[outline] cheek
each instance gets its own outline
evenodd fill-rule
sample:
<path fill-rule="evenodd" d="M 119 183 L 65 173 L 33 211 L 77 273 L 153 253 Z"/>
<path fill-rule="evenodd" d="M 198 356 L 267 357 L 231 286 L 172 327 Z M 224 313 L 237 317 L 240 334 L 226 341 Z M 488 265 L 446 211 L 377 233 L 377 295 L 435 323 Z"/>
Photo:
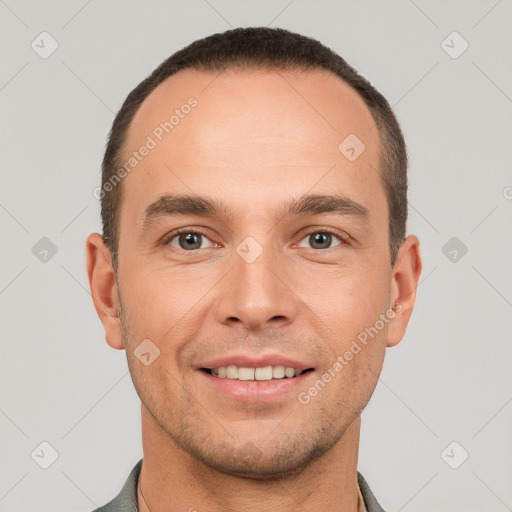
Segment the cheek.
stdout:
<path fill-rule="evenodd" d="M 387 309 L 389 300 L 389 282 L 383 269 L 346 268 L 338 268 L 338 269 L 323 276 L 321 280 L 317 279 L 306 279 L 300 285 L 300 295 L 311 308 L 330 328 L 334 337 L 341 340 L 355 339 L 359 333 L 372 326 Z"/>
<path fill-rule="evenodd" d="M 335 382 L 327 396 L 342 410 L 347 407 L 359 406 L 363 407 L 371 397 L 381 370 L 386 347 L 386 334 L 389 321 L 383 321 L 380 316 L 388 310 L 389 284 L 385 278 L 386 273 L 374 267 L 370 269 L 352 267 L 349 269 L 337 269 L 329 279 L 324 279 L 325 286 L 304 291 L 314 298 L 314 302 L 308 302 L 312 309 L 330 329 L 330 334 L 325 339 L 325 346 L 328 357 L 324 371 L 337 376 L 333 378 Z"/>
<path fill-rule="evenodd" d="M 144 364 L 136 357 L 132 350 L 131 354 L 127 354 L 128 363 L 131 377 L 134 387 L 141 401 L 154 417 L 157 417 L 163 424 L 168 425 L 172 424 L 174 418 L 181 418 L 187 409 L 187 396 L 182 393 L 182 389 L 173 375 L 173 369 L 169 365 L 168 357 L 163 353 L 148 366 Z"/>
<path fill-rule="evenodd" d="M 155 341 L 163 340 L 172 331 L 182 328 L 181 324 L 192 311 L 204 292 L 202 284 L 197 282 L 191 283 L 189 279 L 182 279 L 171 270 L 165 271 L 145 271 L 139 268 L 132 271 L 130 276 L 123 277 L 122 299 L 125 316 L 129 320 L 131 333 L 155 339 Z"/>
<path fill-rule="evenodd" d="M 128 358 L 132 359 L 132 367 L 139 370 L 137 376 L 140 380 L 140 387 L 156 386 L 161 389 L 167 388 L 166 394 L 177 384 L 167 370 L 173 374 L 182 370 L 183 353 L 191 340 L 199 339 L 206 314 L 204 309 L 208 303 L 204 298 L 205 292 L 215 284 L 205 281 L 209 278 L 191 280 L 190 276 L 182 276 L 173 269 L 153 271 L 138 271 L 134 268 L 129 277 L 125 275 L 122 291 L 124 338 Z M 156 356 L 155 362 L 150 365 L 151 371 L 140 370 L 141 362 L 136 359 L 137 353 L 141 353 L 143 343 L 147 343 L 152 358 Z"/>

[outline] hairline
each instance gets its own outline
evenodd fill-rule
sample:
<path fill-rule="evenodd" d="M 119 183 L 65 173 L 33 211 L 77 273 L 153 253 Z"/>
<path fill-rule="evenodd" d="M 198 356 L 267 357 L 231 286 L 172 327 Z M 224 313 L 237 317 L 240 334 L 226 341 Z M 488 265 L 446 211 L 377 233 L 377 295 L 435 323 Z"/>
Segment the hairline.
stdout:
<path fill-rule="evenodd" d="M 235 63 L 226 65 L 219 73 L 227 71 L 238 71 L 242 73 L 254 71 L 261 71 L 276 72 L 280 70 L 287 71 L 292 71 L 300 73 L 308 73 L 314 71 L 321 73 L 326 73 L 348 86 L 357 96 L 361 100 L 362 106 L 370 116 L 374 124 L 371 130 L 376 129 L 379 143 L 378 152 L 378 172 L 380 177 L 387 203 L 387 192 L 382 172 L 383 163 L 382 158 L 383 154 L 388 152 L 385 141 L 382 135 L 383 130 L 380 126 L 378 121 L 363 97 L 359 93 L 348 81 L 338 75 L 333 71 L 319 65 L 315 66 L 302 67 L 298 65 L 283 65 L 262 63 L 247 63 L 247 65 L 242 65 Z M 180 69 L 160 82 L 141 102 L 133 114 L 124 132 L 122 143 L 116 158 L 116 167 L 119 167 L 123 161 L 127 160 L 128 142 L 137 115 L 143 106 L 159 88 L 180 73 L 192 70 L 211 75 L 217 74 L 215 70 L 202 69 L 197 66 L 192 65 Z M 119 182 L 118 197 L 118 220 L 120 220 L 120 212 L 123 200 L 123 182 L 126 178 Z M 391 214 L 388 207 L 388 216 Z"/>
<path fill-rule="evenodd" d="M 391 228 L 391 220 L 392 214 L 390 201 L 391 197 L 385 175 L 389 160 L 392 160 L 391 149 L 392 142 L 389 136 L 389 131 L 382 121 L 379 109 L 372 109 L 357 87 L 331 69 L 319 64 L 312 63 L 306 64 L 272 61 L 257 62 L 248 60 L 242 61 L 224 62 L 212 68 L 208 68 L 201 64 L 193 63 L 181 67 L 167 76 L 151 89 L 126 119 L 127 125 L 122 131 L 122 138 L 120 146 L 113 160 L 116 168 L 122 164 L 124 155 L 127 151 L 127 145 L 135 119 L 141 108 L 149 99 L 154 92 L 182 71 L 194 70 L 207 74 L 219 74 L 229 71 L 249 72 L 254 71 L 289 71 L 306 74 L 313 72 L 327 73 L 344 83 L 359 97 L 374 123 L 379 141 L 378 160 L 378 172 L 386 201 L 388 217 L 388 244 L 393 265 L 397 250 L 394 246 L 393 234 Z M 114 266 L 117 267 L 121 213 L 122 206 L 124 201 L 124 193 L 123 180 L 121 180 L 118 187 L 117 194 L 116 210 L 112 212 L 115 231 L 114 249 L 115 254 L 113 260 Z M 134 90 L 140 87 L 141 83 Z"/>

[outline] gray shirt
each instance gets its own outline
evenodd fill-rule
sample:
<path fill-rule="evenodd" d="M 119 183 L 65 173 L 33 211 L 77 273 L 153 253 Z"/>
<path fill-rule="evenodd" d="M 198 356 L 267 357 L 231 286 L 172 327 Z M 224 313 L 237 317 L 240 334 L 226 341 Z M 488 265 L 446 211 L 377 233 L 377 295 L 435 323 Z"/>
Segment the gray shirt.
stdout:
<path fill-rule="evenodd" d="M 105 505 L 92 512 L 139 512 L 137 501 L 137 486 L 143 458 L 134 467 L 120 492 L 115 498 Z M 362 475 L 358 472 L 358 483 L 363 497 L 367 512 L 385 512 L 379 504 Z"/>

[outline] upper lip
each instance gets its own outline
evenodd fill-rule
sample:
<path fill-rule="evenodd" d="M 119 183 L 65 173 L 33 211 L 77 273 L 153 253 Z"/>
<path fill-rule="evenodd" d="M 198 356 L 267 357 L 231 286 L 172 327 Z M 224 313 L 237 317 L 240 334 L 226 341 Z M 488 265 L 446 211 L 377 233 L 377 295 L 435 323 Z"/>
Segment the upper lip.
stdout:
<path fill-rule="evenodd" d="M 313 367 L 313 365 L 301 362 L 295 359 L 278 354 L 255 355 L 245 354 L 231 354 L 204 361 L 197 365 L 197 369 L 205 368 L 209 369 L 229 366 L 234 365 L 241 367 L 256 368 L 271 366 L 281 366 L 293 368 L 297 370 L 305 370 Z"/>

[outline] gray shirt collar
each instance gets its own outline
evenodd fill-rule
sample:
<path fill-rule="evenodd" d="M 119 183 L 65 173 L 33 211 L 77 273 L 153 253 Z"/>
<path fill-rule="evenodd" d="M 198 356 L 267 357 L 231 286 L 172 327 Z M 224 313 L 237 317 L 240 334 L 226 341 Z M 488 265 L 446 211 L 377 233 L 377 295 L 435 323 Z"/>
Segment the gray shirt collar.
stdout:
<path fill-rule="evenodd" d="M 123 487 L 118 495 L 111 501 L 102 507 L 96 509 L 92 512 L 139 512 L 137 502 L 137 485 L 143 459 L 141 459 L 134 467 L 131 471 Z M 358 482 L 365 504 L 367 512 L 385 512 L 377 501 L 368 484 L 361 474 L 358 471 Z"/>

